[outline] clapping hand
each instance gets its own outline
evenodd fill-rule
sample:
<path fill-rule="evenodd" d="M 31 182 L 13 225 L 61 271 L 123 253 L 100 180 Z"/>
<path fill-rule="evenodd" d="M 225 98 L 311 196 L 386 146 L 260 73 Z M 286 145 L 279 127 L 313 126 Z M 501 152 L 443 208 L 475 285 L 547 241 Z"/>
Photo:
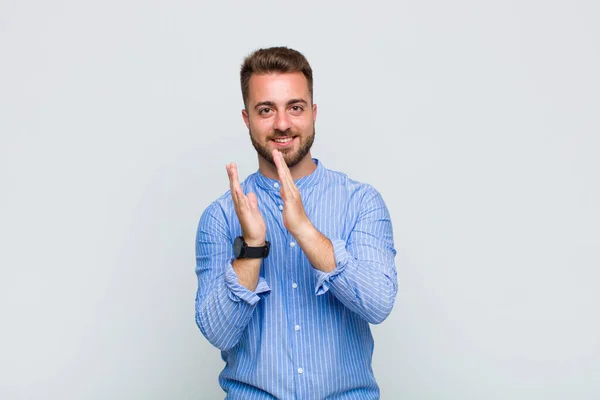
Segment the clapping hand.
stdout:
<path fill-rule="evenodd" d="M 280 190 L 281 197 L 284 203 L 283 214 L 283 219 L 284 225 L 289 232 L 295 237 L 311 226 L 313 226 L 305 212 L 300 193 L 294 182 L 289 169 L 283 157 L 282 153 L 275 149 L 272 152 L 281 185 Z"/>
<path fill-rule="evenodd" d="M 235 210 L 241 226 L 243 236 L 246 243 L 250 246 L 260 246 L 264 245 L 266 236 L 266 225 L 259 209 L 256 194 L 251 192 L 245 195 L 239 182 L 237 167 L 235 163 L 229 163 L 226 167 L 229 178 L 231 194 L 234 204 Z"/>

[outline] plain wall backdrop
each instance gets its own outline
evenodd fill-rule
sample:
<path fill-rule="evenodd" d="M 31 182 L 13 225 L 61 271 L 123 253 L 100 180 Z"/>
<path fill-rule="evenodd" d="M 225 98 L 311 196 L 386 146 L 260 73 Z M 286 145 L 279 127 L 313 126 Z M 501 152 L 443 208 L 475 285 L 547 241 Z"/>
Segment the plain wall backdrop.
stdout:
<path fill-rule="evenodd" d="M 235 160 L 243 178 L 257 169 L 256 155 L 241 118 L 240 65 L 245 55 L 260 47 L 286 45 L 302 51 L 313 65 L 318 113 L 313 155 L 328 166 L 380 190 L 393 217 L 400 291 L 390 318 L 375 328 L 374 368 L 384 399 L 596 399 L 600 397 L 600 127 L 600 2 L 574 0 L 369 2 L 197 1 L 0 1 L 0 399 L 216 399 L 225 397 L 216 379 L 223 366 L 219 352 L 204 339 L 194 322 L 195 276 L 194 242 L 198 220 L 205 207 L 229 188 L 224 164 Z"/>

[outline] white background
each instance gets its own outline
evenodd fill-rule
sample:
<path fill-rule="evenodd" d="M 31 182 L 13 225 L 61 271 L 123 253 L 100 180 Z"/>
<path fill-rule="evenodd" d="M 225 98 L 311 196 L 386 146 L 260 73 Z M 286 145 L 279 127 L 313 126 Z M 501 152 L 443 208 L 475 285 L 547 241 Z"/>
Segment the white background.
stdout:
<path fill-rule="evenodd" d="M 244 56 L 260 46 L 285 45 L 301 50 L 313 65 L 319 117 L 313 154 L 326 166 L 373 185 L 382 193 L 393 218 L 400 290 L 392 316 L 374 330 L 376 343 L 374 367 L 384 399 L 591 399 L 600 397 L 600 176 L 600 7 L 596 1 L 544 1 L 294 2 L 272 1 L 225 2 L 177 1 L 32 1 L 0 0 L 0 399 L 215 399 L 224 397 L 216 379 L 223 366 L 219 353 L 202 336 L 194 322 L 195 275 L 194 242 L 198 219 L 206 206 L 229 188 L 224 164 L 235 160 L 243 177 L 257 170 L 256 156 L 240 114 L 239 68 Z"/>

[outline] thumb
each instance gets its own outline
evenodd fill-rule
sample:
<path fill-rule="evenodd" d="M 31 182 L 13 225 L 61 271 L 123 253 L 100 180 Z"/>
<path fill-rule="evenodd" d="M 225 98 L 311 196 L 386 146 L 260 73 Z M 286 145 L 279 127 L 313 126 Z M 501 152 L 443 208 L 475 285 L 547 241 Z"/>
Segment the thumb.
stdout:
<path fill-rule="evenodd" d="M 256 196 L 254 192 L 251 192 L 247 194 L 247 197 L 249 201 L 251 209 L 256 210 L 258 209 L 258 201 Z"/>

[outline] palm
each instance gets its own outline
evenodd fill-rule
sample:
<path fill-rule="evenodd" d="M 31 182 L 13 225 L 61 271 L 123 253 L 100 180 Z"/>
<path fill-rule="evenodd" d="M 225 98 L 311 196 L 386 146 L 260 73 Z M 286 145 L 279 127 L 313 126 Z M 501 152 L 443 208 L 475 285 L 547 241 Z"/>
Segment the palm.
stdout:
<path fill-rule="evenodd" d="M 294 235 L 299 232 L 310 223 L 303 206 L 301 195 L 293 180 L 289 169 L 286 164 L 282 154 L 278 151 L 274 149 L 273 154 L 273 158 L 275 162 L 281 184 L 280 194 L 284 203 L 283 218 L 284 225 L 288 231 Z"/>
<path fill-rule="evenodd" d="M 259 209 L 256 197 L 254 193 L 250 193 L 246 196 L 245 194 L 240 200 L 240 209 L 237 214 L 240 221 L 243 236 L 248 240 L 255 241 L 263 241 L 266 235 L 266 225 Z"/>
<path fill-rule="evenodd" d="M 239 182 L 236 164 L 232 163 L 226 167 L 229 176 L 231 193 L 235 208 L 241 227 L 243 236 L 247 243 L 251 245 L 260 245 L 265 242 L 266 232 L 266 225 L 258 206 L 258 202 L 255 194 L 251 193 L 245 195 Z"/>

